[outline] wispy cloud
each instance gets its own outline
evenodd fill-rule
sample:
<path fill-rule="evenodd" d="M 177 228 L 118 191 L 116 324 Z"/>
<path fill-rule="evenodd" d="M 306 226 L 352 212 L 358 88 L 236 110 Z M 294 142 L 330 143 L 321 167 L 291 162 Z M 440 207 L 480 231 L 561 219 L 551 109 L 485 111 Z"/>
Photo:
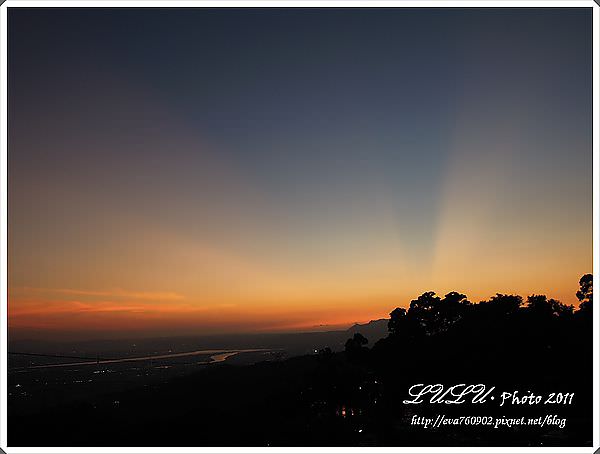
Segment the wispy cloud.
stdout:
<path fill-rule="evenodd" d="M 143 314 L 179 314 L 203 312 L 207 310 L 206 306 L 184 303 L 149 304 L 142 302 L 129 301 L 125 303 L 112 301 L 101 301 L 87 302 L 76 300 L 59 301 L 37 300 L 23 300 L 17 299 L 16 304 L 14 298 L 9 299 L 9 314 L 10 318 L 35 315 L 37 316 L 64 314 L 120 313 Z"/>
<path fill-rule="evenodd" d="M 173 292 L 159 292 L 137 291 L 131 291 L 118 288 L 106 290 L 91 290 L 83 289 L 61 288 L 22 287 L 14 290 L 16 293 L 25 294 L 63 295 L 84 297 L 110 299 L 118 299 L 154 301 L 181 301 L 185 299 L 183 295 Z"/>

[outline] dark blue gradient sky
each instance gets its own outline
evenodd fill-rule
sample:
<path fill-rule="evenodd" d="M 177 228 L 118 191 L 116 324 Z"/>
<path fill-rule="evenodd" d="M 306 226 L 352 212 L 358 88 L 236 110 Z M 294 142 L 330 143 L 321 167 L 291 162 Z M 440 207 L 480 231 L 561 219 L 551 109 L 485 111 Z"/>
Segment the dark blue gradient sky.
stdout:
<path fill-rule="evenodd" d="M 223 330 L 233 307 L 251 328 L 284 327 L 358 320 L 379 316 L 426 290 L 461 290 L 476 299 L 502 292 L 544 292 L 573 303 L 578 276 L 591 270 L 591 11 L 587 9 L 293 9 L 91 9 L 9 9 L 10 205 L 10 278 L 16 307 L 24 307 L 21 326 L 69 326 L 69 300 L 56 289 L 92 292 L 120 291 L 178 295 L 181 312 Z M 58 319 L 35 317 L 35 300 L 67 308 Z M 92 308 L 113 302 L 92 300 Z M 140 300 L 123 305 L 138 308 Z"/>

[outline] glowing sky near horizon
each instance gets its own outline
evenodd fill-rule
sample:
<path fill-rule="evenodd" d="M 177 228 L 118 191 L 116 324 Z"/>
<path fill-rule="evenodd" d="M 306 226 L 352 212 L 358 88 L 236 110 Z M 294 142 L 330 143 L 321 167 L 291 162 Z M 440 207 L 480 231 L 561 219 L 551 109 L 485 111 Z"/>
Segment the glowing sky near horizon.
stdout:
<path fill-rule="evenodd" d="M 9 322 L 12 332 L 175 333 L 306 329 L 321 325 L 336 326 L 383 317 L 425 291 L 461 291 L 475 302 L 497 293 L 542 293 L 574 304 L 579 276 L 592 271 L 591 16 L 588 9 L 369 9 L 254 9 L 9 9 Z"/>

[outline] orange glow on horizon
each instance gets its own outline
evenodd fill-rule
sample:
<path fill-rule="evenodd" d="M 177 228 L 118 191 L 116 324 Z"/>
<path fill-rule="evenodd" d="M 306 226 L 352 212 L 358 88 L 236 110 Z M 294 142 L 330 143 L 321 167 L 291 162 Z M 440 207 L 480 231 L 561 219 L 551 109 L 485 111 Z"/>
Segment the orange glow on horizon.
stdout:
<path fill-rule="evenodd" d="M 392 294 L 370 298 L 324 298 L 320 301 L 306 301 L 290 298 L 285 305 L 275 301 L 259 303 L 249 300 L 212 304 L 193 301 L 178 292 L 162 292 L 111 290 L 92 290 L 33 288 L 22 288 L 14 290 L 9 299 L 9 326 L 12 333 L 35 330 L 68 332 L 73 331 L 89 331 L 91 336 L 95 333 L 125 332 L 138 335 L 149 335 L 156 333 L 217 334 L 221 333 L 319 331 L 347 328 L 355 323 L 363 323 L 387 317 L 395 307 L 408 307 L 410 301 L 429 289 L 425 287 L 409 295 Z M 568 304 L 578 305 L 574 294 L 577 288 L 577 278 L 574 284 L 560 292 L 550 292 L 551 282 L 544 288 L 538 287 L 528 293 L 516 289 L 497 288 L 498 293 L 519 294 L 525 298 L 531 294 L 543 293 L 559 299 Z M 478 302 L 495 294 L 481 286 L 470 294 L 458 288 L 444 286 L 435 293 L 442 295 L 453 290 L 465 292 L 472 302 Z"/>

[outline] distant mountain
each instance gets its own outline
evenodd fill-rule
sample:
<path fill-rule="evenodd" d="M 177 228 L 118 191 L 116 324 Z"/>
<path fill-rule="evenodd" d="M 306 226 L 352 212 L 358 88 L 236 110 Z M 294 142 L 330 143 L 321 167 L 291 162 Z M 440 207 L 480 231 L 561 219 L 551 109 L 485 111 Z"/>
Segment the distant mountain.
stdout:
<path fill-rule="evenodd" d="M 363 324 L 356 324 L 349 328 L 346 332 L 348 337 L 352 337 L 356 333 L 360 333 L 369 340 L 368 346 L 372 347 L 378 340 L 387 336 L 388 334 L 388 325 L 389 319 L 379 319 L 377 320 L 373 320 L 367 323 Z"/>

